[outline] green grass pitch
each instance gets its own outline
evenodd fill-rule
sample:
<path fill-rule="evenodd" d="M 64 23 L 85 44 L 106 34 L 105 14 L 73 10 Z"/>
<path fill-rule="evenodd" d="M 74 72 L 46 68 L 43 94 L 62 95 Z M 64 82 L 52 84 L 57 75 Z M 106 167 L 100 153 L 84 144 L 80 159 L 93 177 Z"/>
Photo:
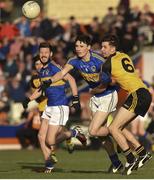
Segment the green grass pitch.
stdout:
<path fill-rule="evenodd" d="M 109 174 L 106 172 L 110 164 L 110 162 L 107 157 L 106 153 L 103 149 L 98 151 L 86 150 L 81 151 L 76 151 L 72 154 L 68 154 L 67 150 L 60 150 L 62 149 L 57 150 L 57 155 L 58 161 L 53 172 L 49 174 L 43 174 L 42 170 L 44 163 L 41 151 L 39 150 L 17 150 L 0 151 L 0 178 L 3 179 L 42 179 L 114 179 L 112 178 L 119 179 L 141 179 L 154 178 L 154 163 L 153 159 L 149 162 L 142 168 L 135 172 L 129 176 L 118 174 Z M 120 156 L 120 159 L 125 163 L 123 156 Z"/>

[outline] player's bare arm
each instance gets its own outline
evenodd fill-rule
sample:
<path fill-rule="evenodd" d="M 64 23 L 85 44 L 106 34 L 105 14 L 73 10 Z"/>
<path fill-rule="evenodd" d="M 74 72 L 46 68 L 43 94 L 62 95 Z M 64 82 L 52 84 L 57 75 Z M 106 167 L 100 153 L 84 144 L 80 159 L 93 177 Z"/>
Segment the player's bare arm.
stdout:
<path fill-rule="evenodd" d="M 42 90 L 41 92 L 39 88 L 35 90 L 30 96 L 30 98 L 29 96 L 30 101 L 34 100 L 41 96 L 42 92 Z"/>
<path fill-rule="evenodd" d="M 62 70 L 54 75 L 54 76 L 51 77 L 51 80 L 52 82 L 56 82 L 64 78 L 65 75 L 72 69 L 74 68 L 71 66 L 72 65 L 66 64 Z"/>
<path fill-rule="evenodd" d="M 69 73 L 65 75 L 63 79 L 67 81 L 68 81 L 72 91 L 73 96 L 77 96 L 78 94 L 78 92 L 76 82 L 74 78 L 69 74 Z"/>
<path fill-rule="evenodd" d="M 36 99 L 41 96 L 42 92 L 42 90 L 40 90 L 40 88 L 37 89 L 32 93 L 33 94 L 28 97 L 26 97 L 26 98 L 23 102 L 22 104 L 24 109 L 27 109 L 28 105 L 29 102 Z"/>

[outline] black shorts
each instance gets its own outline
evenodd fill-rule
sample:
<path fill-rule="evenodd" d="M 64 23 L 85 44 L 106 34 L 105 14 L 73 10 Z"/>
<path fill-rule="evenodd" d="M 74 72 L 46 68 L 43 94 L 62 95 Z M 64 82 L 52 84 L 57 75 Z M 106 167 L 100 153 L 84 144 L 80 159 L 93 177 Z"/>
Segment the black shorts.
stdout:
<path fill-rule="evenodd" d="M 136 91 L 130 94 L 126 100 L 123 106 L 125 108 L 130 111 L 136 113 L 134 114 L 144 116 L 148 110 L 150 106 L 152 99 L 152 97 L 150 93 L 147 89 L 143 88 L 141 88 Z"/>

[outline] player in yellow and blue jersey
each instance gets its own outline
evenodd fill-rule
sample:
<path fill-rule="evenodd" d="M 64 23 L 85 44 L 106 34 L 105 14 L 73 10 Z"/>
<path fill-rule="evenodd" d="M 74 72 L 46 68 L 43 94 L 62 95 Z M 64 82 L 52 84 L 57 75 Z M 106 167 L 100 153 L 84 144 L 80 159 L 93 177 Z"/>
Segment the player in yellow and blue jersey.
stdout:
<path fill-rule="evenodd" d="M 51 47 L 49 43 L 44 42 L 40 44 L 39 48 L 39 52 L 40 60 L 43 65 L 39 73 L 39 76 L 41 84 L 39 88 L 28 98 L 27 103 L 32 100 L 36 99 L 44 93 L 47 98 L 47 105 L 44 110 L 42 116 L 42 121 L 38 136 L 45 161 L 45 173 L 50 173 L 54 167 L 54 163 L 56 163 L 55 150 L 56 144 L 64 140 L 68 139 L 72 137 L 76 137 L 84 146 L 86 143 L 86 139 L 81 130 L 79 127 L 75 127 L 75 128 L 71 130 L 67 130 L 65 127 L 67 120 L 68 122 L 69 112 L 68 100 L 65 93 L 66 87 L 66 81 L 68 81 L 72 90 L 73 96 L 73 107 L 78 108 L 80 107 L 77 92 L 77 87 L 74 78 L 70 75 L 69 74 L 64 77 L 63 80 L 57 81 L 56 83 L 50 84 L 49 78 L 61 70 L 61 68 L 55 63 L 51 60 L 50 56 L 52 56 L 52 52 Z"/>
<path fill-rule="evenodd" d="M 99 137 L 104 140 L 103 141 L 104 146 L 107 152 L 112 163 L 112 167 L 111 171 L 115 173 L 123 168 L 123 166 L 116 153 L 114 149 L 113 143 L 111 137 L 107 134 L 109 134 L 109 131 L 107 125 L 107 121 L 108 115 L 112 112 L 116 110 L 117 100 L 118 102 L 117 93 L 114 87 L 108 86 L 111 81 L 110 76 L 109 78 L 106 74 L 101 71 L 101 68 L 105 61 L 103 57 L 97 53 L 93 52 L 91 49 L 91 39 L 86 35 L 81 35 L 76 38 L 75 42 L 75 46 L 76 56 L 68 60 L 67 64 L 66 64 L 62 70 L 55 75 L 51 77 L 50 83 L 54 83 L 66 76 L 67 73 L 74 68 L 75 69 L 77 70 L 89 85 L 90 88 L 93 95 L 90 100 L 90 106 L 92 113 L 92 119 L 89 126 L 89 133 L 91 136 L 95 136 Z M 97 87 L 102 84 L 103 84 L 104 89 L 105 90 L 95 94 L 94 89 Z"/>

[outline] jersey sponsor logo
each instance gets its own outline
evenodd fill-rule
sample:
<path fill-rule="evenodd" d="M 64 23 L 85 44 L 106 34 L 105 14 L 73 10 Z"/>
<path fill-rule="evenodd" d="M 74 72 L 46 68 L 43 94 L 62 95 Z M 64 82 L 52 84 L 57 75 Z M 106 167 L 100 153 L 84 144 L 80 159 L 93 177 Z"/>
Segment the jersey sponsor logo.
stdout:
<path fill-rule="evenodd" d="M 86 81 L 97 82 L 99 81 L 99 73 L 88 74 L 86 73 L 80 72 L 82 76 Z"/>

